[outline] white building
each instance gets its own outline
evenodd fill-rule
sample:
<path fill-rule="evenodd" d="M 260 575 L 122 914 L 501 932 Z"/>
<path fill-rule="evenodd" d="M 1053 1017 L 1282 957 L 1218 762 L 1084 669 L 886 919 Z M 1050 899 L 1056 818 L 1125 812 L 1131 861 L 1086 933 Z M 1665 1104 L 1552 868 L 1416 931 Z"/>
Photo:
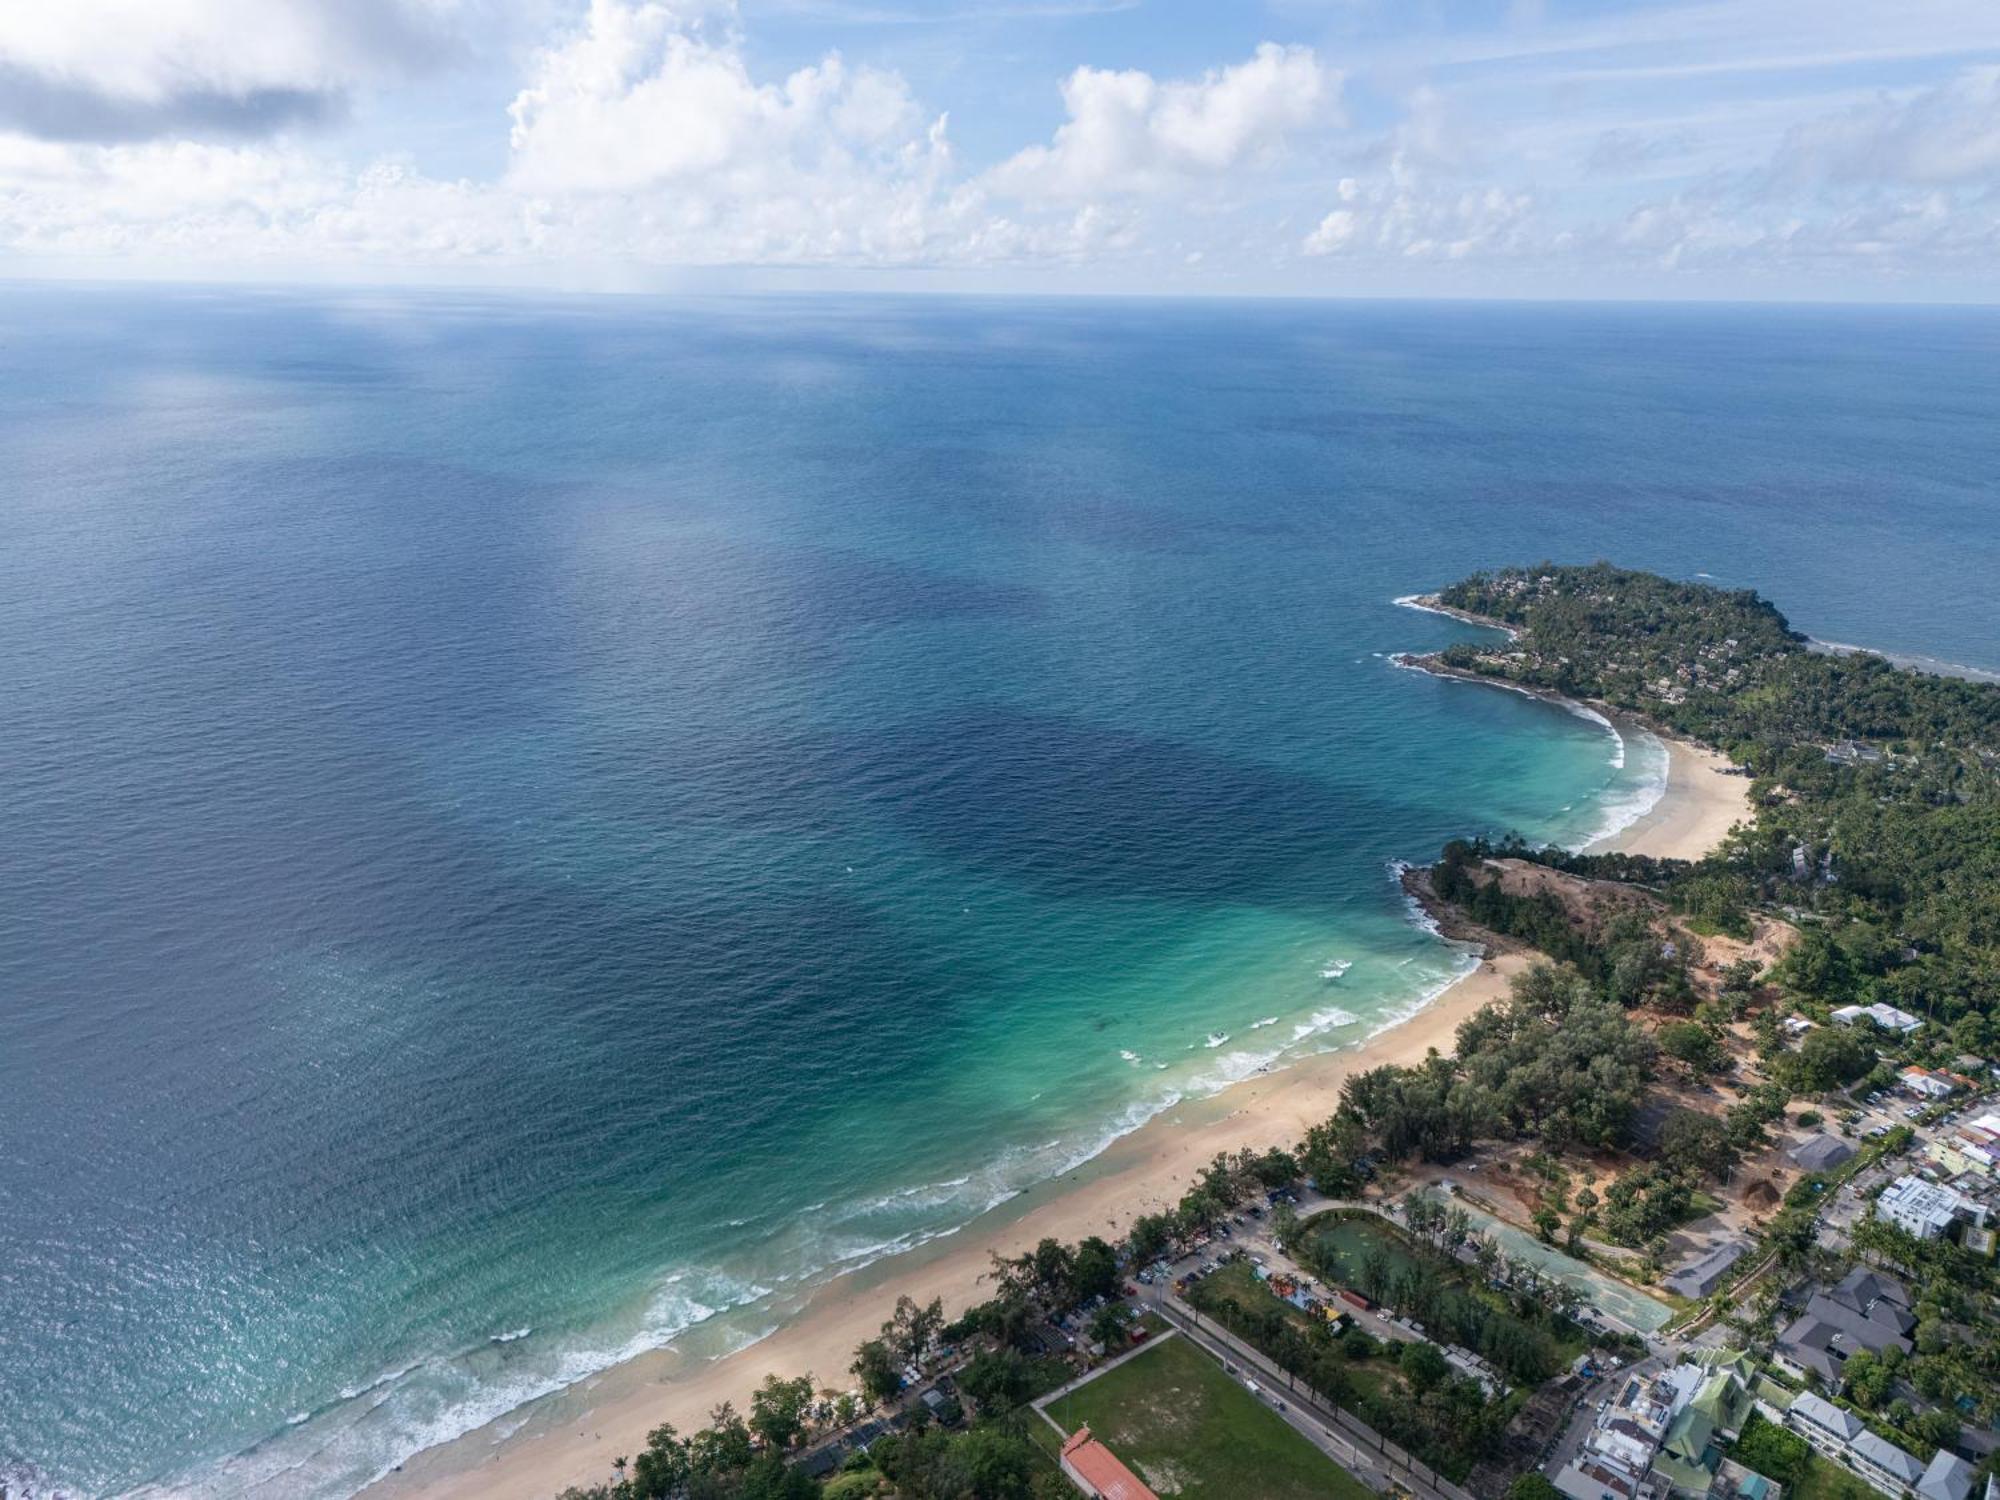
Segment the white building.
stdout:
<path fill-rule="evenodd" d="M 1912 1066 L 1904 1069 L 1899 1083 L 1903 1091 L 1914 1097 L 1930 1101 L 1938 1101 L 1950 1098 L 1961 1085 L 1946 1075 L 1919 1067 Z"/>
<path fill-rule="evenodd" d="M 1808 1441 L 1811 1446 L 1823 1454 L 1838 1461 L 1843 1460 L 1849 1444 L 1866 1429 L 1864 1424 L 1852 1414 L 1811 1392 L 1804 1392 L 1795 1397 L 1785 1414 L 1785 1424 Z"/>
<path fill-rule="evenodd" d="M 1946 1486 L 1934 1497 L 1921 1489 L 1931 1474 L 1919 1460 L 1870 1430 L 1851 1413 L 1808 1391 L 1795 1397 L 1785 1415 L 1785 1425 L 1803 1436 L 1816 1451 L 1849 1469 L 1891 1500 L 1898 1500 L 1915 1490 L 1926 1500 L 1965 1500 L 1965 1496 L 1954 1496 Z M 1953 1471 L 1934 1462 L 1941 1486 L 1954 1476 Z"/>
<path fill-rule="evenodd" d="M 1850 1005 L 1831 1011 L 1831 1019 L 1838 1024 L 1852 1026 L 1865 1019 L 1887 1031 L 1907 1034 L 1918 1029 L 1923 1023 L 1920 1018 L 1898 1008 L 1879 1002 L 1868 1006 Z"/>
<path fill-rule="evenodd" d="M 1872 1431 L 1864 1431 L 1850 1444 L 1847 1458 L 1850 1468 L 1880 1492 L 1896 1500 L 1915 1487 L 1924 1472 L 1924 1465 L 1913 1456 Z"/>
<path fill-rule="evenodd" d="M 1986 1206 L 1946 1186 L 1929 1183 L 1915 1176 L 1903 1176 L 1885 1189 L 1875 1202 L 1875 1214 L 1920 1239 L 1932 1240 L 1944 1237 L 1955 1222 L 1963 1221 L 1978 1227 L 1985 1227 Z"/>

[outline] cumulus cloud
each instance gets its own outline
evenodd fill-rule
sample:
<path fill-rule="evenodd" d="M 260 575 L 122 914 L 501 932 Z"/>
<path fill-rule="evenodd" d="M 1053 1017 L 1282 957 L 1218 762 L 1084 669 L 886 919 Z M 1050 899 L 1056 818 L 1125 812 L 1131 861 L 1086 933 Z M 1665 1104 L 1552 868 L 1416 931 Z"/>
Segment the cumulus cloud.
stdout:
<path fill-rule="evenodd" d="M 138 140 L 158 137 L 255 136 L 300 124 L 322 123 L 343 114 L 349 91 L 359 83 L 430 64 L 447 51 L 453 0 L 174 0 L 67 0 L 50 5 L 29 2 L 0 6 L 0 127 L 47 139 L 86 141 Z"/>
<path fill-rule="evenodd" d="M 1122 253 L 1134 243 L 1130 218 L 1091 204 L 1023 217 L 1002 213 L 954 167 L 944 118 L 927 116 L 899 76 L 827 56 L 778 80 L 753 78 L 726 12 L 640 0 L 595 0 L 576 28 L 536 56 L 513 104 L 509 166 L 494 181 L 440 180 L 395 157 L 356 170 L 303 142 L 142 141 L 107 144 L 44 141 L 0 134 L 0 245 L 22 253 L 83 258 L 148 253 L 163 263 L 440 264 L 474 261 L 587 269 L 707 264 L 956 265 L 1078 260 Z"/>
<path fill-rule="evenodd" d="M 1084 198 L 1130 193 L 1144 193 L 1269 162 L 1291 134 L 1319 120 L 1337 118 L 1340 75 L 1322 65 L 1311 47 L 1262 44 L 1247 61 L 1206 73 L 1200 79 L 1160 81 L 1140 70 L 1108 71 L 1079 66 L 1061 85 L 1067 120 L 1055 133 L 1052 144 L 1024 149 L 987 175 L 987 186 L 994 192 L 1025 199 Z"/>
<path fill-rule="evenodd" d="M 1317 267 L 1428 267 L 1465 280 L 1487 264 L 1549 272 L 1635 268 L 1635 279 L 1718 266 L 1786 276 L 1799 267 L 1871 267 L 1893 275 L 2000 262 L 2000 67 L 1981 62 L 1920 90 L 1765 102 L 1753 119 L 1737 107 L 1594 113 L 1574 126 L 1492 117 L 1489 95 L 1458 81 L 1408 84 L 1392 104 L 1377 70 L 1365 132 L 1342 117 L 1343 76 L 1309 47 L 1268 43 L 1234 63 L 1182 78 L 1081 66 L 1059 83 L 1065 115 L 1052 134 L 982 171 L 960 164 L 946 116 L 895 71 L 827 50 L 782 73 L 755 68 L 731 0 L 558 0 L 565 20 L 487 105 L 495 168 L 476 179 L 441 176 L 409 156 L 347 157 L 338 134 L 303 130 L 378 107 L 382 85 L 449 58 L 472 17 L 559 4 L 554 0 L 95 0 L 8 6 L 0 0 L 0 252 L 81 267 L 113 258 L 173 270 L 254 263 L 354 275 L 485 262 L 530 281 L 545 273 L 631 285 L 653 267 L 712 265 L 1140 268 L 1134 274 L 1306 277 Z"/>
<path fill-rule="evenodd" d="M 753 190 L 815 170 L 849 174 L 865 164 L 914 166 L 943 142 L 943 123 L 924 120 L 901 76 L 878 69 L 848 67 L 836 53 L 775 83 L 755 83 L 733 38 L 712 34 L 703 15 L 665 4 L 594 0 L 580 32 L 538 56 L 533 76 L 511 105 L 512 183 L 528 191 L 622 192 L 701 180 L 727 179 Z"/>

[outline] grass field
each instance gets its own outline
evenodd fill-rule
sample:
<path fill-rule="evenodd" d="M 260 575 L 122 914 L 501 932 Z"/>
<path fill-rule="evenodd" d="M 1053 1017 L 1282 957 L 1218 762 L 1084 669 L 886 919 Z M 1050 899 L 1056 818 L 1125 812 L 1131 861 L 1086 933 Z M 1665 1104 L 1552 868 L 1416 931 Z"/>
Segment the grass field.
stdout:
<path fill-rule="evenodd" d="M 1788 1500 L 1879 1500 L 1876 1491 L 1858 1476 L 1816 1453 L 1811 1455 L 1804 1472 L 1787 1492 Z"/>
<path fill-rule="evenodd" d="M 1182 1500 L 1371 1500 L 1371 1492 L 1331 1462 L 1289 1424 L 1187 1339 L 1173 1336 L 1050 1405 L 1049 1414 L 1068 1433 L 1085 1424 L 1160 1495 Z"/>

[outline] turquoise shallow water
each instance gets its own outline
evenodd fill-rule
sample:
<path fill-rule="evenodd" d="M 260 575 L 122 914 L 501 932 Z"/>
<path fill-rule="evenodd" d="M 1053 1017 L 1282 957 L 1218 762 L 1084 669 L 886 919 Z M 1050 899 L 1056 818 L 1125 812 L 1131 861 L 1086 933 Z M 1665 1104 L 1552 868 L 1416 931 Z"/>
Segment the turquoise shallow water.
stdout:
<path fill-rule="evenodd" d="M 0 1464 L 78 1489 L 342 1496 L 411 1452 L 684 1331 L 747 1338 L 811 1280 L 915 1242 L 1082 1158 L 1171 1098 L 1212 1089 L 1282 1054 L 1352 1043 L 1443 984 L 1459 957 L 1410 921 L 1389 869 L 1468 829 L 1579 841 L 1644 802 L 1658 751 L 1544 704 L 1395 669 L 1387 654 L 1457 639 L 1466 627 L 1391 602 L 1489 561 L 1597 556 L 1764 587 L 1815 635 L 2000 666 L 1993 614 L 2000 326 L 1989 314 L 853 300 L 683 303 L 33 289 L 0 295 L 0 836 L 0 1047 L 11 1095 L 0 1129 Z"/>

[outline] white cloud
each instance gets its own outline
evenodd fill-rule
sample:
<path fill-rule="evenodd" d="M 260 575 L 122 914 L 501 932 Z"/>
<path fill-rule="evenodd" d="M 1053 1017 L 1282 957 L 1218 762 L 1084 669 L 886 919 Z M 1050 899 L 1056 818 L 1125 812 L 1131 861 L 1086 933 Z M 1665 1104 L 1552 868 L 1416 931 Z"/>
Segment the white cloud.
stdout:
<path fill-rule="evenodd" d="M 1336 189 L 1337 203 L 1300 242 L 1300 252 L 1311 257 L 1346 256 L 1454 261 L 1549 248 L 1550 232 L 1536 221 L 1536 201 L 1531 195 L 1496 187 L 1437 186 L 1403 169 L 1374 182 L 1343 178 Z"/>
<path fill-rule="evenodd" d="M 702 17 L 665 4 L 594 0 L 582 31 L 538 57 L 533 77 L 511 105 L 512 184 L 531 192 L 623 192 L 703 179 L 736 178 L 746 187 L 767 186 L 786 175 L 818 170 L 846 173 L 865 161 L 889 167 L 902 152 L 927 153 L 929 129 L 901 77 L 881 70 L 848 67 L 836 53 L 776 84 L 754 82 L 733 39 L 710 35 Z"/>
<path fill-rule="evenodd" d="M 45 138 L 106 141 L 168 136 L 263 135 L 293 124 L 322 122 L 338 115 L 356 84 L 427 65 L 449 48 L 453 0 L 89 0 L 0 5 L 0 126 Z"/>
<path fill-rule="evenodd" d="M 1161 82 L 1141 70 L 1107 71 L 1080 66 L 1063 82 L 1062 95 L 1068 119 L 1056 132 L 1051 144 L 1024 149 L 988 175 L 987 184 L 994 192 L 1025 199 L 1078 198 L 1149 192 L 1268 163 L 1291 134 L 1315 122 L 1337 118 L 1340 75 L 1322 66 L 1312 48 L 1264 43 L 1247 61 L 1207 73 L 1197 80 Z"/>
<path fill-rule="evenodd" d="M 1089 268 L 1100 280 L 1200 276 L 1303 285 L 1315 274 L 1478 280 L 1487 273 L 1560 285 L 1573 269 L 1631 275 L 1634 286 L 1717 268 L 1782 278 L 1805 266 L 1837 275 L 1912 278 L 1944 266 L 1964 284 L 2000 251 L 2000 68 L 1986 62 L 1891 94 L 1843 86 L 1804 96 L 1616 98 L 1591 88 L 1584 110 L 1551 116 L 1545 70 L 1500 80 L 1462 67 L 1367 73 L 1368 131 L 1350 130 L 1342 117 L 1343 75 L 1311 48 L 1267 43 L 1233 64 L 1180 78 L 1080 67 L 1060 82 L 1065 118 L 1051 136 L 981 171 L 960 165 L 945 116 L 894 69 L 817 48 L 785 73 L 757 68 L 729 0 L 128 0 L 7 7 L 0 1 L 0 255 L 96 272 L 118 261 L 174 273 L 250 263 L 356 277 L 487 263 L 508 279 L 643 285 L 650 268 L 710 265 Z M 521 18 L 559 4 L 566 22 L 508 73 L 480 75 L 458 157 L 478 172 L 457 178 L 397 152 L 393 128 L 345 138 L 287 128 L 385 97 L 381 87 L 447 55 L 475 16 Z M 1723 31 L 1740 23 L 1725 8 L 1670 7 Z M 1360 43 L 1341 60 L 1367 67 Z"/>

